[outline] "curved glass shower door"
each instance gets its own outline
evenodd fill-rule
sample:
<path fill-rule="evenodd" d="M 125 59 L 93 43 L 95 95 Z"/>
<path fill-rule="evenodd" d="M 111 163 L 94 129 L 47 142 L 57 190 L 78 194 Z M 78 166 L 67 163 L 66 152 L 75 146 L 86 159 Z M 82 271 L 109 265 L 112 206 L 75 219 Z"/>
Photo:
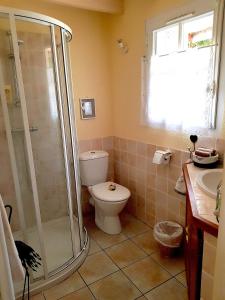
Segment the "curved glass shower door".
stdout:
<path fill-rule="evenodd" d="M 32 272 L 31 281 L 36 282 L 40 279 L 47 279 L 55 275 L 73 262 L 80 254 L 84 246 L 82 216 L 80 202 L 80 192 L 78 168 L 76 164 L 77 160 L 75 123 L 74 125 L 69 69 L 68 65 L 67 32 L 59 26 L 43 21 L 26 17 L 4 14 L 0 15 L 0 88 L 1 92 L 0 121 L 0 140 L 5 152 L 0 152 L 0 158 L 7 166 L 5 174 L 0 174 L 0 192 L 7 203 L 11 204 L 13 208 L 13 219 L 11 224 L 15 239 L 22 240 L 33 248 L 42 257 L 42 264 L 37 273 Z"/>
<path fill-rule="evenodd" d="M 41 218 L 44 238 L 44 242 L 48 272 L 50 272 L 61 266 L 73 257 L 73 248 L 68 205 L 69 203 L 67 186 L 66 167 L 64 157 L 63 132 L 63 125 L 60 114 L 55 77 L 51 31 L 52 27 L 22 20 L 16 20 L 17 34 L 19 40 L 23 41 L 23 45 L 19 48 L 26 102 L 33 156 Z M 79 236 L 77 240 L 79 244 Z"/>

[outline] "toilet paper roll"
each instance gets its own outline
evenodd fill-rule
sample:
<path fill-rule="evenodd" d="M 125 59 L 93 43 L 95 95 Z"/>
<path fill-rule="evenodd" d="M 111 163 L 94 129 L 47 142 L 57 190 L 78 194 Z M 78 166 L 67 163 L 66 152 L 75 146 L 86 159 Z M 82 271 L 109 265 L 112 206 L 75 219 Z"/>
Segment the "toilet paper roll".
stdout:
<path fill-rule="evenodd" d="M 163 164 L 164 162 L 164 153 L 160 152 L 161 151 L 156 151 L 153 158 L 153 163 L 156 164 Z"/>

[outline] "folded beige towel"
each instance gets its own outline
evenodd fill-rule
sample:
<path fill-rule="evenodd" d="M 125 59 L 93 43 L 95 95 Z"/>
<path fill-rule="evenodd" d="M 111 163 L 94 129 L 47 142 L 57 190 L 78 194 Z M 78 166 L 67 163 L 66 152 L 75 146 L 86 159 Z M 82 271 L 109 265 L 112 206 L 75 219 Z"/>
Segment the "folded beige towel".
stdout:
<path fill-rule="evenodd" d="M 4 228 L 4 231 L 6 242 L 8 253 L 11 270 L 12 276 L 14 282 L 19 282 L 23 280 L 24 280 L 25 275 L 23 267 L 18 254 L 17 248 L 16 248 L 11 229 L 10 224 L 9 225 L 7 214 L 4 205 L 1 195 L 0 196 L 0 208 L 2 220 Z"/>

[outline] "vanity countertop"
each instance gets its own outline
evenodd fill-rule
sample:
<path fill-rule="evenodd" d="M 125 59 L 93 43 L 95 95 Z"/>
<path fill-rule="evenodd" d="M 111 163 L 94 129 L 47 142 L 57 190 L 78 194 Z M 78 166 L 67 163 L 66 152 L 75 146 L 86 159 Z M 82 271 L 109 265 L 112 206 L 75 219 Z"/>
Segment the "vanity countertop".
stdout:
<path fill-rule="evenodd" d="M 186 183 L 187 191 L 189 197 L 192 214 L 198 224 L 200 228 L 207 232 L 216 236 L 218 235 L 218 223 L 214 214 L 214 211 L 216 207 L 216 200 L 204 193 L 199 187 L 196 181 L 196 179 L 199 173 L 204 171 L 207 169 L 203 169 L 196 167 L 193 163 L 189 163 L 184 165 L 183 169 L 185 182 Z"/>

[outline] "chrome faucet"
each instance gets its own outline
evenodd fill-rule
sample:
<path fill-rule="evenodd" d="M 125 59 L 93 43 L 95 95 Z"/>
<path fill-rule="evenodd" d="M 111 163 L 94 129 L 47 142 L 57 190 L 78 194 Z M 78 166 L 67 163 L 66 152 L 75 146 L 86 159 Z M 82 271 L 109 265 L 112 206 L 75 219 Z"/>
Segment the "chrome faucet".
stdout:
<path fill-rule="evenodd" d="M 222 183 L 222 179 L 217 186 L 217 190 L 216 203 L 216 208 L 214 212 L 214 216 L 215 215 L 218 222 L 219 222 L 220 211 L 221 203 L 221 198 L 222 194 L 221 191 Z"/>

